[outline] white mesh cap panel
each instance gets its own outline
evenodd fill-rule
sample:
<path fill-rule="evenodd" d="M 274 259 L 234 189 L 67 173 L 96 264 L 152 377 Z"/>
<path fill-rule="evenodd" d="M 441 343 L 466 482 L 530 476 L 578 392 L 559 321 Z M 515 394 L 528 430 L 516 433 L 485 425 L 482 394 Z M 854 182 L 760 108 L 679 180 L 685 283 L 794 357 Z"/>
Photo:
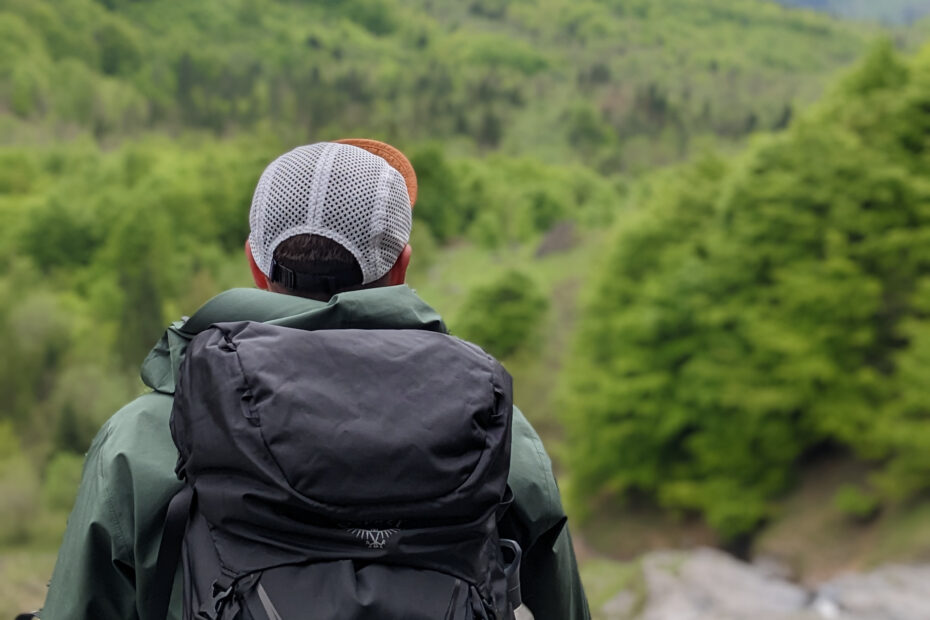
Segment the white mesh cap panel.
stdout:
<path fill-rule="evenodd" d="M 380 157 L 355 146 L 332 143 L 319 143 L 297 148 L 283 155 L 269 165 L 261 176 L 253 198 L 250 214 L 250 246 L 257 265 L 265 275 L 270 275 L 274 250 L 284 240 L 298 234 L 316 234 L 332 239 L 347 249 L 358 261 L 366 284 L 378 279 L 388 272 L 409 240 L 412 221 L 412 211 L 403 176 Z"/>

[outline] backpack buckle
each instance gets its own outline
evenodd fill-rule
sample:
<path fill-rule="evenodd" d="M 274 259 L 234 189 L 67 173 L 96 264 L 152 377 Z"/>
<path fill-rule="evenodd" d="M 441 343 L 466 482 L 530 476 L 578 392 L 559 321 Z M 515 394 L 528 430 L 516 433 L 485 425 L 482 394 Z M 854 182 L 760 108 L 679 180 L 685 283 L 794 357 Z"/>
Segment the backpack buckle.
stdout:
<path fill-rule="evenodd" d="M 234 581 L 227 586 L 222 585 L 218 580 L 213 583 L 212 589 L 213 605 L 213 610 L 217 618 L 227 603 L 235 593 L 236 582 Z"/>

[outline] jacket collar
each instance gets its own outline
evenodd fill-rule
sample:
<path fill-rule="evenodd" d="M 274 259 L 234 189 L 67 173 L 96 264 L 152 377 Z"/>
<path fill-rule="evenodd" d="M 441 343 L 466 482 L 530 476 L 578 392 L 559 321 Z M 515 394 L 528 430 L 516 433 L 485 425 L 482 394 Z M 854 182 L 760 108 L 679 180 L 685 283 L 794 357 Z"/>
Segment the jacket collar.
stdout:
<path fill-rule="evenodd" d="M 254 289 L 230 289 L 211 299 L 190 318 L 171 325 L 143 362 L 141 372 L 143 382 L 153 390 L 168 394 L 174 393 L 177 374 L 188 344 L 195 336 L 215 323 L 238 321 L 254 321 L 307 330 L 332 329 L 418 329 L 447 333 L 446 327 L 438 313 L 423 301 L 406 285 L 346 292 L 336 295 L 328 303 Z"/>

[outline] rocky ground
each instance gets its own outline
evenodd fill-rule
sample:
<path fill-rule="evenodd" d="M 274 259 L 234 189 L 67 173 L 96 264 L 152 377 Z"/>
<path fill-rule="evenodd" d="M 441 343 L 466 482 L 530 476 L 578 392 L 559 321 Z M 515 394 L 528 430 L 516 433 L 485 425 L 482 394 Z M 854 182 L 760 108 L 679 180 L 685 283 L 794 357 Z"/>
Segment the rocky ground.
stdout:
<path fill-rule="evenodd" d="M 612 598 L 600 609 L 594 610 L 597 617 L 612 620 L 930 620 L 930 566 L 888 565 L 868 573 L 843 575 L 811 588 L 792 583 L 786 571 L 775 561 L 751 563 L 742 562 L 720 551 L 705 548 L 687 552 L 671 551 L 650 553 L 641 558 L 639 572 L 626 589 Z"/>

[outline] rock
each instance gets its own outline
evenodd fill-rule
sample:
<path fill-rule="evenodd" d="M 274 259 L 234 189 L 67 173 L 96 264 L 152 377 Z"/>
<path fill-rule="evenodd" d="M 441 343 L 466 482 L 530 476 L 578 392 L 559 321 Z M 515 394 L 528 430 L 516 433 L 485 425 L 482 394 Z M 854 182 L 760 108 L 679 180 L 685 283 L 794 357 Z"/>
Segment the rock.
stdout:
<path fill-rule="evenodd" d="M 889 565 L 868 573 L 843 575 L 827 582 L 810 591 L 785 579 L 769 566 L 748 564 L 717 550 L 700 549 L 690 552 L 667 551 L 650 553 L 641 559 L 645 598 L 630 592 L 620 592 L 601 609 L 601 617 L 610 620 L 633 618 L 649 620 L 929 620 L 930 614 L 930 566 Z M 642 603 L 642 610 L 635 614 Z"/>
<path fill-rule="evenodd" d="M 708 549 L 700 549 L 690 553 L 662 552 L 650 554 L 643 562 L 643 573 L 648 595 L 646 608 L 641 616 L 642 620 L 737 620 L 787 617 L 804 611 L 810 598 L 809 593 L 799 586 L 769 577 L 761 570 L 719 551 Z"/>
<path fill-rule="evenodd" d="M 828 620 L 836 619 L 841 617 L 842 612 L 837 602 L 826 596 L 822 595 L 818 595 L 814 600 L 811 606 L 814 613 L 821 618 Z"/>
<path fill-rule="evenodd" d="M 767 577 L 787 581 L 794 581 L 796 574 L 791 565 L 786 561 L 775 556 L 766 554 L 757 556 L 752 559 L 752 565 L 763 575 Z"/>
<path fill-rule="evenodd" d="M 842 613 L 838 617 L 843 619 L 851 617 L 873 620 L 922 620 L 930 618 L 930 566 L 916 566 L 890 565 L 865 574 L 849 574 L 834 579 L 822 585 L 817 591 L 820 596 L 836 602 Z"/>

